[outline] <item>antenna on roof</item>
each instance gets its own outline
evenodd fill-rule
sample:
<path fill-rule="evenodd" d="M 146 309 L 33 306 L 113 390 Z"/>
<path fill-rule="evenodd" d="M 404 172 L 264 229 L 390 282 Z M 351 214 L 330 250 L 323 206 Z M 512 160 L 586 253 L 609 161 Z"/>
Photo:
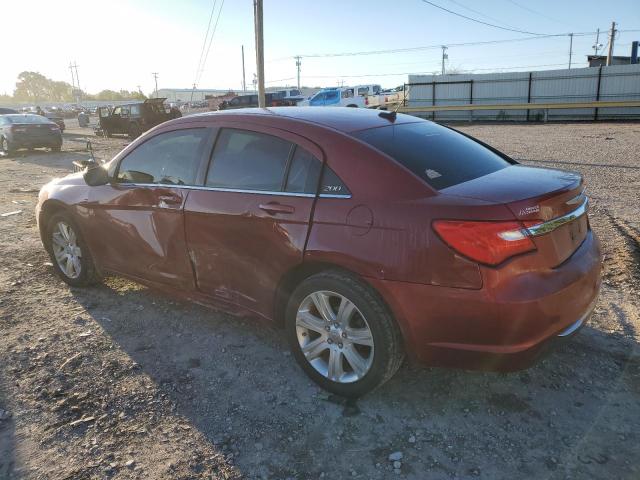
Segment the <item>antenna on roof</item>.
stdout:
<path fill-rule="evenodd" d="M 382 118 L 384 118 L 388 120 L 393 123 L 396 120 L 397 116 L 397 112 L 395 111 L 381 111 L 378 115 Z"/>

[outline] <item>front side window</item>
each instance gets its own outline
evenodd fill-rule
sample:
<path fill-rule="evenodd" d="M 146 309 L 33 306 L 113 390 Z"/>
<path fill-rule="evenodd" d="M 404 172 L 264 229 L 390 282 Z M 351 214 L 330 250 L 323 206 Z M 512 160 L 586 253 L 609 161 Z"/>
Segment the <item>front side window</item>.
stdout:
<path fill-rule="evenodd" d="M 310 105 L 315 105 L 322 104 L 324 101 L 326 97 L 326 92 L 322 91 L 320 92 L 319 92 L 310 99 Z"/>
<path fill-rule="evenodd" d="M 120 115 L 121 113 L 121 107 L 116 107 L 113 112 L 114 115 Z"/>
<path fill-rule="evenodd" d="M 206 185 L 212 187 L 248 190 L 271 191 L 281 191 L 287 163 L 294 144 L 274 136 L 250 131 L 234 129 L 222 129 L 217 140 L 206 181 Z"/>
<path fill-rule="evenodd" d="M 177 185 L 194 185 L 196 175 L 209 134 L 209 130 L 204 128 L 195 128 L 173 131 L 157 135 L 139 146 L 125 157 L 121 162 L 118 170 L 117 181 L 123 183 L 162 184 Z"/>
<path fill-rule="evenodd" d="M 366 96 L 368 93 L 368 87 L 359 87 L 358 90 L 358 95 L 361 96 Z"/>
<path fill-rule="evenodd" d="M 477 142 L 455 131 L 428 121 L 385 126 L 354 132 L 353 136 L 367 143 L 386 154 L 411 171 L 432 187 L 439 190 L 495 172 L 510 165 L 506 160 Z"/>
<path fill-rule="evenodd" d="M 132 116 L 140 115 L 140 105 L 132 105 L 130 108 L 130 112 Z"/>
<path fill-rule="evenodd" d="M 326 100 L 329 104 L 330 103 L 338 102 L 340 94 L 338 90 L 330 90 L 326 92 Z"/>

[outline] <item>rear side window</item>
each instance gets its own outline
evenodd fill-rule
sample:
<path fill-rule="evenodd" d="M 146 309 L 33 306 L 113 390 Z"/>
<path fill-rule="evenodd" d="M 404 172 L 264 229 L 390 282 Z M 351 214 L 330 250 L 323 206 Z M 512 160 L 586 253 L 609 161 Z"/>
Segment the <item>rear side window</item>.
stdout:
<path fill-rule="evenodd" d="M 267 191 L 281 191 L 287 164 L 293 145 L 285 140 L 269 135 L 256 132 L 234 129 L 223 129 L 220 133 L 215 147 L 210 168 L 207 176 L 206 185 L 212 187 Z"/>
<path fill-rule="evenodd" d="M 325 166 L 323 173 L 322 179 L 321 183 L 320 194 L 329 195 L 349 196 L 351 193 L 347 187 L 343 182 L 332 169 L 327 166 Z"/>
<path fill-rule="evenodd" d="M 139 146 L 129 154 L 121 161 L 116 179 L 122 183 L 130 183 L 184 185 L 193 185 L 209 133 L 209 129 L 199 128 L 173 131 L 157 135 Z"/>
<path fill-rule="evenodd" d="M 423 122 L 394 125 L 365 130 L 353 133 L 355 137 L 371 145 L 389 156 L 410 170 L 432 187 L 439 190 L 495 172 L 510 165 L 507 161 L 480 144 L 454 131 L 431 122 Z"/>
<path fill-rule="evenodd" d="M 321 167 L 321 162 L 310 153 L 301 147 L 296 147 L 291 163 L 287 178 L 285 191 L 293 193 L 301 193 L 316 194 L 318 183 Z"/>

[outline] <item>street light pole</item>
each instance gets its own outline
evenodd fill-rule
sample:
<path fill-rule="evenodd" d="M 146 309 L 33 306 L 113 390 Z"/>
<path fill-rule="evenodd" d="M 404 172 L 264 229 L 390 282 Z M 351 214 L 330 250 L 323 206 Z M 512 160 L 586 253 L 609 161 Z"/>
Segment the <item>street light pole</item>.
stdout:
<path fill-rule="evenodd" d="M 263 0 L 254 0 L 255 39 L 256 49 L 257 76 L 258 90 L 258 103 L 260 108 L 266 108 L 265 89 L 264 66 L 264 54 L 263 31 Z"/>

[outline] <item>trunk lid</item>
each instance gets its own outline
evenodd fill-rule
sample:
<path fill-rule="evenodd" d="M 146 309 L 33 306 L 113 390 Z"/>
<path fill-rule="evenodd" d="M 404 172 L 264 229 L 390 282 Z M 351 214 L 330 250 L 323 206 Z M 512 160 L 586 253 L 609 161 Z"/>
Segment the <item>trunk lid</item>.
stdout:
<path fill-rule="evenodd" d="M 561 170 L 513 165 L 476 179 L 441 190 L 443 194 L 477 199 L 502 204 L 508 207 L 515 217 L 529 228 L 540 257 L 546 266 L 555 267 L 569 258 L 585 239 L 589 228 L 586 210 L 583 180 L 581 174 Z M 535 229 L 539 224 L 544 224 L 543 228 Z M 571 212 L 577 212 L 574 217 Z"/>

